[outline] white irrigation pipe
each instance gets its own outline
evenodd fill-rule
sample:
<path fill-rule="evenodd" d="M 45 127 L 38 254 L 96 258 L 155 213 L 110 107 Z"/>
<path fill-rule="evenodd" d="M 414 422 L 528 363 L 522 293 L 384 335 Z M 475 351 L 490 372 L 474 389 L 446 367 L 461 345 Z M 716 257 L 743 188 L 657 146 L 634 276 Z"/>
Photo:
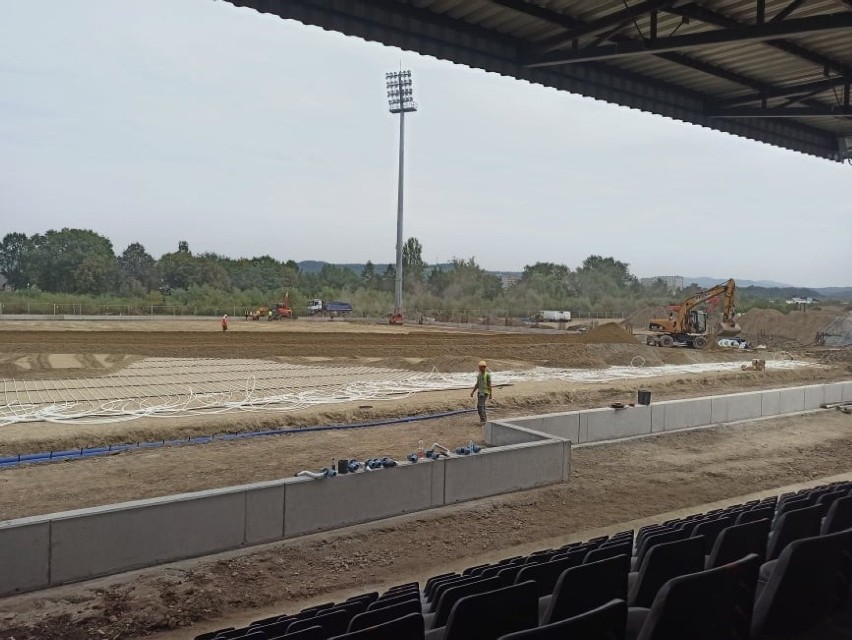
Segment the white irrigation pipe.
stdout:
<path fill-rule="evenodd" d="M 33 402 L 27 389 L 19 389 L 15 380 L 11 381 L 15 401 L 9 402 L 9 381 L 3 381 L 5 405 L 0 405 L 0 426 L 25 422 L 74 422 L 80 424 L 95 424 L 134 420 L 144 417 L 166 418 L 187 415 L 213 415 L 237 411 L 266 411 L 287 412 L 314 406 L 347 402 L 382 401 L 404 398 L 421 391 L 464 389 L 469 387 L 469 374 L 441 374 L 435 368 L 428 374 L 410 374 L 402 371 L 360 367 L 329 372 L 327 367 L 296 367 L 271 363 L 269 372 L 282 376 L 279 385 L 298 377 L 306 382 L 313 376 L 351 379 L 356 375 L 374 375 L 372 379 L 355 380 L 341 386 L 339 382 L 327 382 L 284 393 L 266 395 L 258 391 L 258 379 L 256 373 L 243 379 L 241 384 L 227 384 L 217 376 L 213 383 L 200 379 L 199 367 L 189 368 L 191 381 L 183 380 L 173 374 L 163 374 L 132 376 L 127 371 L 97 380 L 85 378 L 81 384 L 72 386 L 60 381 L 62 389 L 58 396 L 77 395 L 77 399 L 54 402 Z M 634 358 L 629 367 L 612 367 L 601 370 L 553 369 L 541 367 L 526 371 L 498 372 L 501 381 L 506 383 L 551 380 L 590 382 L 647 377 L 670 374 L 694 374 L 712 371 L 738 370 L 741 362 L 645 367 Z M 97 398 L 91 390 L 100 381 L 102 385 L 120 392 L 131 389 L 145 396 L 104 399 Z M 770 361 L 775 368 L 796 368 L 808 364 L 794 361 Z M 206 385 L 220 388 L 196 393 L 194 385 Z M 276 390 L 275 381 L 269 381 L 270 390 Z M 27 397 L 27 403 L 21 403 L 22 391 Z M 165 378 L 168 382 L 155 382 L 151 379 Z M 246 361 L 254 367 L 256 362 Z"/>

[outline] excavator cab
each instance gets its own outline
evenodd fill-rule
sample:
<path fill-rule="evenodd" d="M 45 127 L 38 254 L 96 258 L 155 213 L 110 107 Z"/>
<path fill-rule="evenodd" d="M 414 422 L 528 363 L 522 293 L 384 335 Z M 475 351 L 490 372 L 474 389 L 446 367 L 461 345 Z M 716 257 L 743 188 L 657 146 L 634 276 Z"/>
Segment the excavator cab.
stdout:
<path fill-rule="evenodd" d="M 706 333 L 707 325 L 707 316 L 705 312 L 700 310 L 691 310 L 689 313 L 689 323 L 687 329 L 687 333 L 695 333 L 702 334 Z"/>

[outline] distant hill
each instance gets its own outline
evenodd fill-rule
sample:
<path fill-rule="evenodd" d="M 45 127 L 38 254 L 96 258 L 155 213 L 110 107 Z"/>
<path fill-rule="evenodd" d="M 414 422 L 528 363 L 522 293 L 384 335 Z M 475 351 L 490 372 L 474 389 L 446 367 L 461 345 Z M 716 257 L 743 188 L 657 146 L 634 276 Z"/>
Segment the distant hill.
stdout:
<path fill-rule="evenodd" d="M 738 287 L 786 288 L 796 288 L 795 285 L 768 280 L 746 280 L 736 279 Z M 683 280 L 685 286 L 695 283 L 702 288 L 708 288 L 727 281 L 727 278 L 691 277 L 684 276 Z"/>

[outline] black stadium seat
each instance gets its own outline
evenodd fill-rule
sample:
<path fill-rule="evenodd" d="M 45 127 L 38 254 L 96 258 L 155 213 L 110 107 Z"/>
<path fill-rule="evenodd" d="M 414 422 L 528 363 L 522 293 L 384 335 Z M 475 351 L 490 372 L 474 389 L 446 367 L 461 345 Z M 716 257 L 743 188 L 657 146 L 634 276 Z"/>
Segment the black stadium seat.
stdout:
<path fill-rule="evenodd" d="M 835 500 L 829 509 L 821 526 L 821 532 L 825 534 L 837 532 L 852 528 L 852 495 Z"/>
<path fill-rule="evenodd" d="M 671 578 L 703 570 L 705 563 L 704 540 L 701 536 L 655 545 L 649 549 L 638 571 L 630 575 L 628 602 L 629 606 L 649 607 L 660 588 Z"/>
<path fill-rule="evenodd" d="M 655 597 L 650 609 L 631 609 L 628 618 L 628 639 L 649 640 L 711 640 L 748 638 L 750 628 L 760 561 L 757 555 L 751 554 L 739 561 L 716 568 L 674 578 L 665 583 Z"/>
<path fill-rule="evenodd" d="M 419 614 L 410 614 L 389 622 L 333 637 L 332 640 L 424 640 L 424 627 L 423 616 Z M 290 640 L 288 637 L 281 640 Z"/>
<path fill-rule="evenodd" d="M 825 507 L 821 505 L 815 505 L 786 512 L 777 519 L 769 536 L 766 558 L 770 560 L 776 559 L 787 545 L 792 541 L 819 535 L 822 517 L 825 513 Z"/>
<path fill-rule="evenodd" d="M 541 617 L 542 624 L 547 624 L 570 618 L 605 604 L 615 599 L 626 601 L 627 595 L 628 574 L 630 565 L 629 556 L 621 555 L 566 570 L 559 578 L 551 598 L 542 602 L 545 607 Z"/>
<path fill-rule="evenodd" d="M 730 526 L 720 533 L 707 560 L 706 568 L 711 569 L 735 561 L 752 553 L 756 554 L 762 562 L 765 556 L 770 525 L 770 520 L 764 519 L 758 521 Z"/>
<path fill-rule="evenodd" d="M 380 624 L 414 613 L 422 613 L 420 600 L 410 600 L 382 608 L 372 609 L 354 616 L 351 620 L 348 629 L 349 632 L 356 631 L 368 627 Z"/>
<path fill-rule="evenodd" d="M 538 593 L 534 582 L 525 582 L 494 590 L 461 598 L 454 606 L 442 634 L 440 629 L 428 632 L 428 639 L 455 640 L 493 640 L 512 632 L 536 627 L 538 623 Z"/>
<path fill-rule="evenodd" d="M 624 600 L 614 600 L 599 607 L 567 619 L 530 630 L 517 632 L 500 637 L 500 640 L 624 640 L 628 609 Z"/>
<path fill-rule="evenodd" d="M 536 583 L 540 597 L 548 595 L 552 593 L 560 576 L 565 570 L 574 566 L 578 566 L 582 560 L 581 553 L 561 560 L 551 560 L 553 561 L 523 567 L 516 577 L 515 582 L 519 583 L 531 580 Z"/>

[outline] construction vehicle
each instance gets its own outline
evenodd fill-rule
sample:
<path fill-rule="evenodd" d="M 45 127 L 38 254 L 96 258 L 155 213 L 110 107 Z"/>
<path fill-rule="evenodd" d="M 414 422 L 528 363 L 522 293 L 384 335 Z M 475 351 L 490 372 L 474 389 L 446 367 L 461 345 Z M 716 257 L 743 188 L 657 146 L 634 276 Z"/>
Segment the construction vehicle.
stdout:
<path fill-rule="evenodd" d="M 719 297 L 722 297 L 722 317 L 721 324 L 713 333 L 719 336 L 736 336 L 742 331 L 736 321 L 734 304 L 736 288 L 736 284 L 733 279 L 697 293 L 671 308 L 669 319 L 650 319 L 647 344 L 662 347 L 685 346 L 702 350 L 708 343 L 707 313 L 697 308 L 701 303 L 709 301 L 714 309 Z"/>
<path fill-rule="evenodd" d="M 326 315 L 333 318 L 339 315 L 345 316 L 352 312 L 353 308 L 351 303 L 336 301 L 324 301 L 320 299 L 314 299 L 309 302 L 307 310 L 308 315 L 312 316 L 319 315 Z"/>
<path fill-rule="evenodd" d="M 290 306 L 289 292 L 285 292 L 284 301 L 259 307 L 253 311 L 249 312 L 247 317 L 256 321 L 262 318 L 267 318 L 268 320 L 293 319 L 293 312 Z"/>
<path fill-rule="evenodd" d="M 571 321 L 571 311 L 545 310 L 541 310 L 531 315 L 531 320 L 538 322 L 543 322 L 547 321 L 552 322 Z"/>

